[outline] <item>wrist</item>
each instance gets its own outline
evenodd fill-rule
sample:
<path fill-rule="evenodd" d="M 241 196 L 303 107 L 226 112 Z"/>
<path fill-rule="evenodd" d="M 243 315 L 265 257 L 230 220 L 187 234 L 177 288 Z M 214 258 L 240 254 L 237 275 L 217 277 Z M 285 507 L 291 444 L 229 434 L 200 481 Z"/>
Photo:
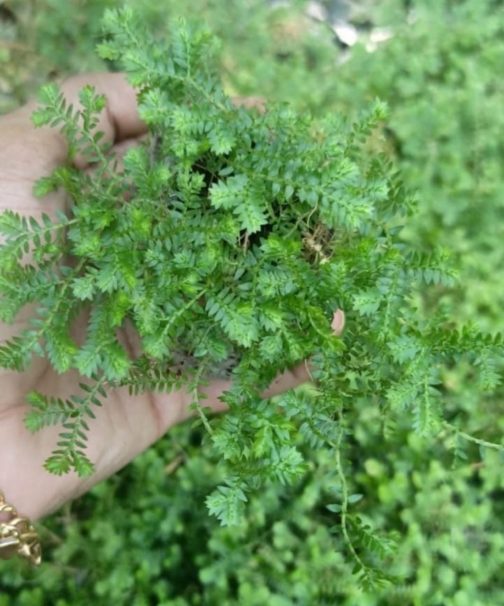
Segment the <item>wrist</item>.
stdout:
<path fill-rule="evenodd" d="M 5 559 L 9 559 L 18 555 L 26 559 L 35 566 L 41 564 L 41 548 L 39 538 L 37 532 L 28 518 L 20 515 L 14 507 L 6 501 L 2 492 L 0 492 L 0 558 Z"/>

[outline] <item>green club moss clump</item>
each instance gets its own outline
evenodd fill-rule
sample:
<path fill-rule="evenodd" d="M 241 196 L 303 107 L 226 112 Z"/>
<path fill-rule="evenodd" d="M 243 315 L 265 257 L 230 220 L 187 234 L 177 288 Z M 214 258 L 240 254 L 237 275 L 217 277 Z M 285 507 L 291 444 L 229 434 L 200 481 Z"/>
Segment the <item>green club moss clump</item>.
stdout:
<path fill-rule="evenodd" d="M 358 123 L 349 124 L 334 114 L 318 122 L 285 106 L 269 107 L 265 113 L 235 106 L 222 90 L 212 59 L 213 37 L 207 32 L 176 23 L 165 44 L 153 39 L 137 24 L 132 11 L 107 12 L 104 22 L 107 39 L 98 49 L 103 58 L 120 63 L 138 92 L 139 111 L 149 130 L 148 141 L 128 151 L 121 170 L 95 127 L 106 100 L 88 86 L 81 93 L 81 110 L 69 106 L 55 85 L 42 89 L 42 107 L 34 113 L 35 124 L 58 126 L 69 140 L 69 162 L 36 185 L 40 196 L 62 187 L 70 197 L 69 213 L 30 222 L 11 211 L 0 214 L 0 283 L 2 320 L 11 321 L 26 303 L 35 302 L 38 310 L 28 329 L 0 347 L 0 365 L 21 371 L 29 365 L 33 354 L 44 356 L 60 374 L 74 368 L 89 379 L 78 394 L 65 401 L 34 391 L 25 424 L 34 432 L 52 424 L 62 424 L 61 440 L 45 466 L 52 473 L 93 473 L 93 466 L 85 454 L 86 420 L 110 388 L 127 385 L 134 394 L 144 390 L 168 391 L 185 385 L 192 393 L 195 406 L 226 469 L 226 481 L 207 498 L 208 509 L 227 525 L 240 520 L 250 491 L 270 482 L 291 483 L 308 468 L 297 444 L 299 431 L 312 448 L 332 450 L 340 503 L 332 504 L 359 571 L 370 581 L 377 578 L 354 549 L 353 539 L 369 546 L 369 529 L 347 510 L 357 495 L 348 495 L 340 450 L 363 407 L 378 408 L 384 426 L 405 414 L 422 436 L 450 426 L 442 414 L 443 392 L 442 369 L 463 357 L 476 367 L 482 388 L 491 389 L 499 382 L 494 361 L 502 352 L 502 338 L 483 335 L 471 327 L 457 327 L 440 313 L 424 319 L 413 303 L 418 287 L 449 287 L 454 279 L 441 254 L 420 255 L 401 239 L 401 229 L 414 215 L 414 204 L 391 165 L 379 155 L 370 153 L 365 142 L 387 116 L 384 105 L 377 101 Z M 311 357 L 314 388 L 287 393 L 273 403 L 260 395 L 278 373 Z M 223 398 L 231 410 L 223 419 L 208 420 L 202 391 L 208 378 L 225 373 L 233 382 Z M 142 353 L 132 360 L 117 337 L 127 323 L 135 327 Z M 72 322 L 84 308 L 90 311 L 86 340 L 81 347 L 70 338 Z M 330 321 L 337 308 L 346 310 L 347 322 L 343 337 L 334 336 Z M 71 160 L 81 153 L 96 167 L 91 174 L 76 170 Z M 21 261 L 30 247 L 36 253 L 30 266 Z"/>

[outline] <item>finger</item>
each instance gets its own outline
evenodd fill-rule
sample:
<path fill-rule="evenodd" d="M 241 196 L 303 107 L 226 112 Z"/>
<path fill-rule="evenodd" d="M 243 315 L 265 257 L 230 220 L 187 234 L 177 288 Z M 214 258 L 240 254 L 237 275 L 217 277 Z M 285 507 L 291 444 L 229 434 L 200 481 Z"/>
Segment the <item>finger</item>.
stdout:
<path fill-rule="evenodd" d="M 306 362 L 302 362 L 293 368 L 286 371 L 276 377 L 268 388 L 262 394 L 263 398 L 270 398 L 277 395 L 294 388 L 310 380 L 311 376 Z"/>
<path fill-rule="evenodd" d="M 65 81 L 61 87 L 66 99 L 77 107 L 79 103 L 79 93 L 84 86 L 91 85 L 95 87 L 97 93 L 105 96 L 107 103 L 98 128 L 104 132 L 108 142 L 113 143 L 119 143 L 127 139 L 138 137 L 146 132 L 146 126 L 139 117 L 137 102 L 137 94 L 135 90 L 128 82 L 124 74 L 120 73 L 97 73 L 93 74 L 85 74 L 72 77 Z"/>
<path fill-rule="evenodd" d="M 313 381 L 309 360 L 305 360 L 293 368 L 276 377 L 273 382 L 263 394 L 263 397 L 267 398 L 272 397 L 309 381 Z M 334 312 L 331 324 L 332 330 L 335 336 L 340 336 L 344 330 L 345 322 L 345 315 L 342 309 L 338 309 Z"/>
<path fill-rule="evenodd" d="M 67 159 L 67 145 L 64 137 L 51 127 L 34 128 L 30 117 L 37 105 L 37 101 L 32 101 L 20 109 L 0 119 L 0 146 L 3 171 L 11 165 L 13 174 L 26 177 L 28 174 L 36 179 L 47 174 Z M 126 139 L 136 137 L 144 133 L 147 129 L 138 114 L 136 92 L 127 82 L 124 75 L 119 73 L 101 73 L 99 74 L 85 74 L 69 78 L 60 86 L 68 103 L 79 108 L 79 91 L 87 84 L 94 86 L 99 94 L 105 95 L 107 101 L 105 110 L 101 114 L 97 130 L 103 132 L 105 142 L 118 143 Z M 79 160 L 82 167 L 83 161 Z"/>
<path fill-rule="evenodd" d="M 113 146 L 109 153 L 110 157 L 114 159 L 111 163 L 111 170 L 115 173 L 120 174 L 124 172 L 124 158 L 129 150 L 140 145 L 145 141 L 147 137 L 146 135 L 141 135 L 143 136 L 127 139 Z M 88 175 L 92 175 L 96 173 L 96 167 L 92 166 L 88 166 L 84 170 Z"/>
<path fill-rule="evenodd" d="M 346 317 L 342 309 L 338 309 L 334 313 L 331 325 L 333 332 L 336 336 L 340 336 L 344 330 Z"/>
<path fill-rule="evenodd" d="M 261 395 L 265 400 L 297 387 L 309 381 L 313 381 L 309 360 L 305 360 L 294 367 L 285 371 L 277 376 L 269 386 Z M 231 387 L 231 380 L 213 380 L 209 385 L 201 389 L 204 398 L 202 405 L 209 408 L 214 412 L 225 412 L 228 408 L 221 398 L 224 392 Z M 169 418 L 165 418 L 162 413 L 163 409 L 163 398 L 157 401 L 158 407 L 161 412 L 162 423 L 169 427 L 185 420 L 193 415 L 194 411 L 191 406 L 193 399 L 188 393 L 182 396 L 182 401 L 175 413 L 171 407 Z M 343 331 L 345 323 L 345 313 L 339 309 L 334 312 L 331 327 L 335 336 L 340 336 Z M 129 333 L 128 337 L 131 343 L 135 341 L 135 337 Z"/>
<path fill-rule="evenodd" d="M 123 164 L 123 159 L 127 152 L 134 147 L 136 147 L 147 139 L 144 135 L 140 137 L 130 138 L 123 141 L 115 145 L 113 151 L 114 155 L 118 162 L 117 167 L 118 172 L 123 172 L 124 167 Z"/>

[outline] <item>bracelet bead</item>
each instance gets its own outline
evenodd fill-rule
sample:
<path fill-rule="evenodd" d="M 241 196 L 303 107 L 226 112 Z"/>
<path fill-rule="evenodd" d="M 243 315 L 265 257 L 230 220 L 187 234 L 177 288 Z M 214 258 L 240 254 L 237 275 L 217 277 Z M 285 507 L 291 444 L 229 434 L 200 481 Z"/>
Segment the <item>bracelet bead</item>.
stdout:
<path fill-rule="evenodd" d="M 2 492 L 0 492 L 0 559 L 9 559 L 18 555 L 28 560 L 34 565 L 39 565 L 41 562 L 41 547 L 38 535 L 32 523 L 25 517 L 19 515 L 15 508 L 7 503 Z"/>

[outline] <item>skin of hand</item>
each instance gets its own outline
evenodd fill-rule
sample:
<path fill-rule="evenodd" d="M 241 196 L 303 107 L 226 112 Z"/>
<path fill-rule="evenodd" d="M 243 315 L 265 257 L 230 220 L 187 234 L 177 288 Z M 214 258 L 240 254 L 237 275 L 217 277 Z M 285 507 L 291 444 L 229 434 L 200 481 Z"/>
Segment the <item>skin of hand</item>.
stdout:
<path fill-rule="evenodd" d="M 30 367 L 22 374 L 0 368 L 0 488 L 9 502 L 22 514 L 36 520 L 58 509 L 62 504 L 83 494 L 94 485 L 117 471 L 161 437 L 167 430 L 191 416 L 191 396 L 184 390 L 166 394 L 147 393 L 136 396 L 129 395 L 126 387 L 110 391 L 101 408 L 95 408 L 96 419 L 89 421 L 90 430 L 87 453 L 97 468 L 92 477 L 80 478 L 73 472 L 60 477 L 48 473 L 42 466 L 56 444 L 59 428 L 47 428 L 33 435 L 25 428 L 23 420 L 27 411 L 26 394 L 33 390 L 63 398 L 79 392 L 78 383 L 83 380 L 75 370 L 61 375 L 54 371 L 46 360 L 34 357 Z M 41 200 L 33 197 L 32 188 L 37 179 L 50 174 L 55 167 L 65 162 L 67 152 L 64 140 L 58 132 L 49 128 L 34 129 L 30 117 L 37 103 L 31 102 L 21 108 L 0 118 L 0 212 L 9 209 L 23 215 L 39 218 L 43 212 L 51 216 L 57 209 L 65 210 L 66 200 L 63 192 L 56 192 Z M 132 145 L 146 130 L 137 113 L 136 95 L 122 74 L 92 74 L 73 77 L 61 85 L 67 101 L 78 107 L 78 92 L 86 84 L 91 84 L 107 98 L 107 106 L 102 115 L 99 127 L 118 152 Z M 307 381 L 309 377 L 308 365 L 303 363 L 277 377 L 263 395 L 267 397 L 283 392 Z M 205 389 L 205 404 L 217 413 L 226 408 L 219 397 L 231 384 L 226 380 L 213 380 Z M 18 334 L 33 314 L 33 307 L 26 306 L 11 325 L 0 324 L 0 343 Z M 119 338 L 133 357 L 138 348 L 131 330 L 124 328 Z M 331 325 L 336 335 L 343 331 L 344 313 L 337 310 Z M 77 341 L 85 335 L 87 317 L 81 317 L 74 328 Z M 88 168 L 78 158 L 75 164 L 82 169 Z"/>

